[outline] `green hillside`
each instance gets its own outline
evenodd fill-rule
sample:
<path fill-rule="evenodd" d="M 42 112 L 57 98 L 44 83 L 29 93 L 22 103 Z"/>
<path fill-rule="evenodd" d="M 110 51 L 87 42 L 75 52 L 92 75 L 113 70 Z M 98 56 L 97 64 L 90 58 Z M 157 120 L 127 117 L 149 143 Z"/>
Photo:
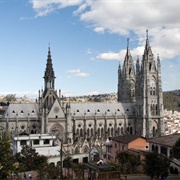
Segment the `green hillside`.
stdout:
<path fill-rule="evenodd" d="M 171 91 L 163 92 L 163 93 L 164 109 L 176 111 L 179 111 L 180 113 L 180 90 L 173 90 L 175 91 Z"/>

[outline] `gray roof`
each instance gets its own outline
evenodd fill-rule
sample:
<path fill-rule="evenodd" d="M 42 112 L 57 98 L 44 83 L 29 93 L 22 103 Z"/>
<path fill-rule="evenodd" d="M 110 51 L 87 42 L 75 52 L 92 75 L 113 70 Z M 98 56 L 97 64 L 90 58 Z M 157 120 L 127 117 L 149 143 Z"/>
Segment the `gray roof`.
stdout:
<path fill-rule="evenodd" d="M 107 113 L 107 116 L 114 115 L 116 111 L 117 115 L 124 115 L 122 114 L 133 115 L 134 113 L 134 104 L 132 103 L 71 103 L 71 111 L 72 115 L 77 116 L 84 116 L 85 113 L 87 117 L 88 116 L 91 116 L 95 114 L 96 112 L 96 116 L 101 116 Z"/>
<path fill-rule="evenodd" d="M 19 118 L 28 117 L 28 116 L 31 117 L 37 117 L 38 115 L 38 104 L 34 103 L 29 103 L 31 104 L 10 104 L 7 109 L 5 113 L 4 113 L 2 118 L 7 118 L 8 115 L 8 118 L 15 118 L 17 114 Z"/>
<path fill-rule="evenodd" d="M 86 113 L 86 116 L 94 116 L 96 112 L 96 116 L 104 116 L 106 112 L 107 116 L 110 116 L 115 115 L 115 111 L 117 115 L 125 115 L 123 114 L 130 115 L 130 116 L 134 114 L 134 104 L 132 103 L 70 103 L 71 111 L 72 116 L 84 116 Z M 38 104 L 34 103 L 28 103 L 30 104 L 25 103 L 27 104 L 10 104 L 7 109 L 2 118 L 2 119 L 5 118 L 15 118 L 17 114 L 18 116 L 18 118 L 33 117 L 37 117 L 39 112 L 38 108 Z"/>
<path fill-rule="evenodd" d="M 172 147 L 176 142 L 179 138 L 180 140 L 180 133 L 174 133 L 176 134 L 172 134 L 160 137 L 149 139 L 148 142 L 151 143 L 155 144 L 164 145 Z"/>
<path fill-rule="evenodd" d="M 133 141 L 138 138 L 144 138 L 142 137 L 137 135 L 125 134 L 125 135 L 114 137 L 112 137 L 112 140 L 115 141 L 120 142 L 126 144 L 127 144 Z"/>

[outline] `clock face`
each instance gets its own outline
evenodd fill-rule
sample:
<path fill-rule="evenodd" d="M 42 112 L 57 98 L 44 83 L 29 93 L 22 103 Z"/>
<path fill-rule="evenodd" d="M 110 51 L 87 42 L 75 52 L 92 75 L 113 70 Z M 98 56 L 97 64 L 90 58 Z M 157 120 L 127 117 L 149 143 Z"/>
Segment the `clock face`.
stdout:
<path fill-rule="evenodd" d="M 59 107 L 55 107 L 54 110 L 55 113 L 58 113 L 59 111 Z"/>

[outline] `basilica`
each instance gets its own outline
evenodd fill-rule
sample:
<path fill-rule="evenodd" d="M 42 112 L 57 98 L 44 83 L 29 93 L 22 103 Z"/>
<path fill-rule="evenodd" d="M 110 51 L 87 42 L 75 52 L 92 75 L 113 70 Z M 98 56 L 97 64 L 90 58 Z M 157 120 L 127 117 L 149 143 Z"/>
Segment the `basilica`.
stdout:
<path fill-rule="evenodd" d="M 73 103 L 64 101 L 60 90 L 55 90 L 55 73 L 53 69 L 53 64 L 51 56 L 51 51 L 49 46 L 46 65 L 44 76 L 44 88 L 38 92 L 38 97 L 36 103 L 24 104 L 9 104 L 8 108 L 0 120 L 0 125 L 3 130 L 11 133 L 15 137 L 19 137 L 37 135 L 40 139 L 45 133 L 54 137 L 58 135 L 62 138 L 64 153 L 75 154 L 81 154 L 89 152 L 94 148 L 97 153 L 102 153 L 105 142 L 106 142 L 112 137 L 128 134 L 135 134 L 140 136 L 149 138 L 163 135 L 164 131 L 163 116 L 163 98 L 161 76 L 161 65 L 159 55 L 155 58 L 152 52 L 147 32 L 144 53 L 141 60 L 137 55 L 137 57 L 135 65 L 131 54 L 128 42 L 124 61 L 122 65 L 119 64 L 117 75 L 117 93 L 118 101 L 115 103 Z"/>

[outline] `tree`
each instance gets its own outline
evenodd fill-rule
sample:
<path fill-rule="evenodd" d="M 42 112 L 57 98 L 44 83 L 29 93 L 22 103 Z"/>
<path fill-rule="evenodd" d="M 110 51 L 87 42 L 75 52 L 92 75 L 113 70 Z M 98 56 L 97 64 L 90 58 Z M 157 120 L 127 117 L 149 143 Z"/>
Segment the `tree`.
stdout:
<path fill-rule="evenodd" d="M 162 174 L 167 174 L 170 164 L 170 162 L 165 156 L 158 154 L 154 152 L 149 152 L 145 154 L 144 166 L 143 166 L 144 168 L 144 172 L 146 175 L 151 177 L 152 180 L 155 177 L 160 178 L 158 177 Z"/>
<path fill-rule="evenodd" d="M 140 161 L 139 156 L 133 154 L 128 152 L 121 152 L 116 154 L 116 159 L 117 159 L 121 166 L 121 172 L 125 174 L 128 173 L 133 173 L 137 171 L 137 167 L 140 163 Z"/>
<path fill-rule="evenodd" d="M 47 179 L 58 179 L 59 173 L 60 175 L 59 170 L 59 166 L 54 166 L 56 165 L 49 163 L 51 164 L 48 164 L 46 169 L 47 175 Z"/>
<path fill-rule="evenodd" d="M 41 169 L 46 167 L 48 163 L 48 160 L 46 156 L 39 155 L 36 151 L 36 150 L 26 145 L 25 147 L 24 145 L 21 151 L 21 152 L 18 153 L 14 156 L 16 156 L 16 160 L 25 167 L 25 171 L 37 170 L 41 170 Z"/>
<path fill-rule="evenodd" d="M 0 179 L 7 179 L 8 176 L 12 176 L 11 175 L 18 167 L 18 163 L 15 162 L 14 157 L 12 154 L 11 146 L 10 142 L 10 138 L 7 134 L 3 133 L 2 132 L 0 139 L 1 137 L 0 142 Z"/>
<path fill-rule="evenodd" d="M 16 94 L 10 94 L 6 95 L 3 99 L 3 101 L 11 102 L 15 102 L 16 100 Z"/>
<path fill-rule="evenodd" d="M 80 180 L 85 178 L 84 177 L 85 165 L 81 163 L 77 164 L 73 163 L 72 166 L 74 172 L 76 176 L 76 179 Z"/>
<path fill-rule="evenodd" d="M 71 156 L 67 156 L 64 160 L 64 163 L 63 164 L 66 169 L 67 167 L 67 175 L 69 179 L 70 177 L 70 169 L 72 166 L 72 160 Z"/>
<path fill-rule="evenodd" d="M 39 155 L 35 158 L 34 162 L 35 160 L 34 164 L 35 162 L 35 167 L 38 173 L 38 179 L 40 180 L 44 180 L 47 175 L 48 164 L 48 160 L 46 156 L 40 155 Z"/>
<path fill-rule="evenodd" d="M 173 157 L 179 160 L 180 160 L 180 137 L 176 142 L 172 148 Z"/>

